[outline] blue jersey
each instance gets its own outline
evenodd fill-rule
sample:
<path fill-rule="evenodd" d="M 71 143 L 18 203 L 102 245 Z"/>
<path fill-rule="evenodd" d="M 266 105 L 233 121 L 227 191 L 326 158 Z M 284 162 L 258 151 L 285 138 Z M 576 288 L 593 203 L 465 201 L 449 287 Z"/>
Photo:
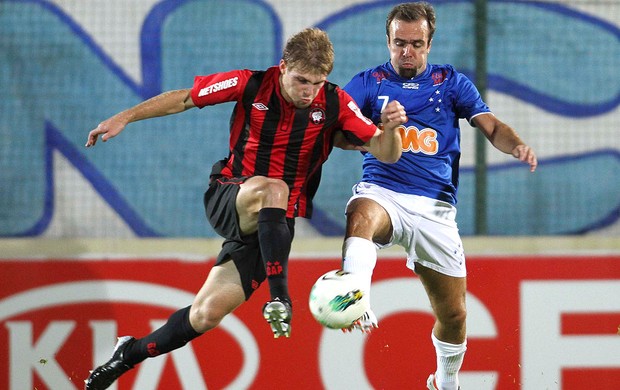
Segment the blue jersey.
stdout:
<path fill-rule="evenodd" d="M 412 79 L 404 79 L 396 73 L 390 62 L 380 66 L 366 70 L 356 75 L 344 88 L 358 104 L 363 114 L 379 125 L 382 110 L 390 100 L 398 100 L 404 107 L 409 120 L 400 129 L 403 142 L 403 155 L 396 164 L 382 163 L 370 153 L 365 153 L 363 164 L 363 174 L 362 181 L 373 183 L 397 192 L 424 196 L 455 204 L 458 185 L 460 150 L 460 136 L 459 119 L 463 118 L 469 121 L 476 115 L 490 112 L 473 83 L 464 75 L 458 72 L 450 65 L 436 65 L 428 64 L 424 72 Z"/>

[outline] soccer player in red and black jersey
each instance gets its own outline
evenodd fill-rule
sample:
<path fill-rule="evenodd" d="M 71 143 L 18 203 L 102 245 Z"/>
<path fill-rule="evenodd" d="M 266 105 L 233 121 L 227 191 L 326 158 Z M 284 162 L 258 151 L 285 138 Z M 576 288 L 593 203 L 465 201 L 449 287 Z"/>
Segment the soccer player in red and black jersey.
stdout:
<path fill-rule="evenodd" d="M 287 270 L 295 217 L 311 217 L 313 197 L 318 187 L 322 166 L 334 146 L 352 150 L 367 150 L 383 162 L 392 163 L 398 160 L 402 152 L 401 136 L 396 128 L 408 119 L 400 102 L 393 101 L 386 105 L 382 115 L 382 130 L 363 116 L 349 95 L 327 80 L 334 63 L 333 47 L 326 33 L 316 28 L 308 28 L 288 39 L 280 64 L 263 71 L 237 70 L 196 77 L 192 88 L 166 92 L 119 113 L 104 121 L 89 133 L 86 147 L 94 146 L 100 135 L 104 142 L 120 133 L 130 122 L 177 113 L 193 108 L 234 101 L 236 105 L 232 114 L 228 157 L 213 166 L 209 186 L 204 198 L 206 214 L 212 227 L 226 239 L 215 264 L 191 305 L 172 314 L 165 325 L 143 338 L 121 337 L 110 360 L 94 370 L 86 381 L 86 389 L 106 389 L 122 374 L 147 358 L 172 351 L 218 325 L 224 317 L 249 298 L 262 281 L 268 280 L 271 298 L 263 307 L 263 315 L 271 327 L 275 337 L 290 336 L 292 311 L 287 282 Z"/>

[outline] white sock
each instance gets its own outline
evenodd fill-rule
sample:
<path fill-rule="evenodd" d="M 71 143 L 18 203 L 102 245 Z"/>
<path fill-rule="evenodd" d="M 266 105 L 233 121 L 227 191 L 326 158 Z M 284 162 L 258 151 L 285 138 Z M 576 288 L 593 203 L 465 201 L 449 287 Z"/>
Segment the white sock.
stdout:
<path fill-rule="evenodd" d="M 364 284 L 363 288 L 365 288 L 368 295 L 370 294 L 370 289 L 373 271 L 377 261 L 377 251 L 375 245 L 372 241 L 358 237 L 348 237 L 343 244 L 343 254 L 342 269 L 346 272 L 358 275 L 362 278 Z"/>
<path fill-rule="evenodd" d="M 461 344 L 452 344 L 438 340 L 432 332 L 431 334 L 432 342 L 435 347 L 437 359 L 437 370 L 435 374 L 436 383 L 439 390 L 457 390 L 459 385 L 458 377 L 458 373 L 461 367 L 466 349 L 466 341 Z"/>

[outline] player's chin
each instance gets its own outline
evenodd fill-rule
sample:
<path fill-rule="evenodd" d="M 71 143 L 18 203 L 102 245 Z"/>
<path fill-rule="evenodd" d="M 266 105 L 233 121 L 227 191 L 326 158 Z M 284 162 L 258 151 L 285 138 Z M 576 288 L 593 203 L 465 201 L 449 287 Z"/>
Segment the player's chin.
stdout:
<path fill-rule="evenodd" d="M 417 69 L 417 66 L 413 63 L 400 63 L 399 66 L 399 70 L 398 68 L 399 73 L 407 72 L 408 73 L 415 73 Z"/>
<path fill-rule="evenodd" d="M 399 67 L 398 73 L 401 77 L 406 78 L 412 78 L 416 76 L 417 74 L 416 69 L 412 67 L 412 68 Z"/>

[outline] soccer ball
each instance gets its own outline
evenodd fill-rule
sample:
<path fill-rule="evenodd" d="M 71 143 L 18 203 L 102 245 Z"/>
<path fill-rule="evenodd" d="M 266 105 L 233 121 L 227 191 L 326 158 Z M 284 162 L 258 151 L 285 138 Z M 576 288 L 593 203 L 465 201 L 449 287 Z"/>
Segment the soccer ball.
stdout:
<path fill-rule="evenodd" d="M 367 292 L 363 288 L 363 284 L 358 276 L 341 270 L 332 270 L 319 277 L 311 289 L 309 300 L 309 307 L 312 314 L 319 323 L 327 328 L 336 329 L 348 328 L 366 312 L 369 308 L 369 300 Z"/>

